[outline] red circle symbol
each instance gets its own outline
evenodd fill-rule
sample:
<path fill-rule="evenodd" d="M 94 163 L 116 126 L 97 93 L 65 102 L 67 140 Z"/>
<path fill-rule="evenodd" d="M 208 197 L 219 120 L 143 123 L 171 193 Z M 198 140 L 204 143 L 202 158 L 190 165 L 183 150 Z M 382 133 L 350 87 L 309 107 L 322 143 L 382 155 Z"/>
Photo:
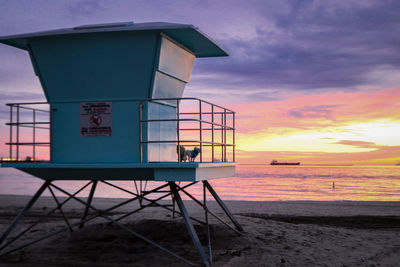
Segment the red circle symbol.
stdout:
<path fill-rule="evenodd" d="M 95 114 L 91 116 L 90 119 L 90 124 L 94 127 L 98 127 L 100 126 L 102 122 L 102 118 L 99 115 Z"/>

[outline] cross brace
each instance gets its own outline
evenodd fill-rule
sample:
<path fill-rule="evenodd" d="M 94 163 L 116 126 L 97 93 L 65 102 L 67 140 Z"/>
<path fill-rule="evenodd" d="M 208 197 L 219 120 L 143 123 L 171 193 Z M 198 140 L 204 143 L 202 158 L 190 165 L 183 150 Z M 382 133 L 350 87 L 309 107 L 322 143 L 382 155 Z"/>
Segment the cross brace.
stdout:
<path fill-rule="evenodd" d="M 26 205 L 19 213 L 0 238 L 0 258 L 21 249 L 65 231 L 71 231 L 77 227 L 82 228 L 84 224 L 96 218 L 101 217 L 105 219 L 135 236 L 169 254 L 190 265 L 194 265 L 194 263 L 162 246 L 140 234 L 121 223 L 119 221 L 148 207 L 159 207 L 167 210 L 173 212 L 173 217 L 177 214 L 183 218 L 190 237 L 200 257 L 201 261 L 204 266 L 210 266 L 212 263 L 212 254 L 209 227 L 208 214 L 214 217 L 237 233 L 241 233 L 243 229 L 220 198 L 212 187 L 207 181 L 203 181 L 203 203 L 187 192 L 187 188 L 199 182 L 194 182 L 181 186 L 174 182 L 169 182 L 150 190 L 144 188 L 140 182 L 140 190 L 135 182 L 136 193 L 106 181 L 98 181 L 104 184 L 120 190 L 131 195 L 132 197 L 118 204 L 104 210 L 100 210 L 92 205 L 92 201 L 96 190 L 97 181 L 90 181 L 85 185 L 72 194 L 54 184 L 54 181 L 46 181 L 38 190 Z M 47 212 L 47 213 L 14 237 L 8 238 L 10 234 L 47 188 L 56 202 L 56 207 Z M 66 224 L 65 227 L 24 244 L 14 247 L 10 247 L 15 241 L 21 238 L 26 234 L 34 227 L 51 215 L 58 210 L 59 210 Z M 77 222 L 71 224 L 61 208 L 72 199 L 76 200 L 84 206 L 84 210 L 82 218 Z M 205 213 L 205 222 L 197 219 L 190 216 L 181 197 L 182 192 L 203 208 Z M 206 204 L 206 188 L 213 197 L 232 223 L 233 226 L 222 219 L 213 212 L 209 210 Z M 110 212 L 134 201 L 139 201 L 139 208 L 129 212 L 117 218 L 111 217 Z M 207 238 L 207 256 L 195 230 L 192 221 L 205 225 Z M 91 189 L 86 201 L 84 201 L 76 196 L 91 184 Z M 55 195 L 54 190 L 66 195 L 66 199 L 60 202 Z M 172 205 L 161 204 L 158 202 L 170 196 L 172 200 Z M 158 198 L 154 199 L 148 197 L 152 194 L 157 194 Z M 93 215 L 89 215 L 89 210 L 95 211 Z M 175 210 L 175 202 L 179 208 L 179 211 Z M 147 201 L 150 203 L 145 205 L 141 201 Z"/>

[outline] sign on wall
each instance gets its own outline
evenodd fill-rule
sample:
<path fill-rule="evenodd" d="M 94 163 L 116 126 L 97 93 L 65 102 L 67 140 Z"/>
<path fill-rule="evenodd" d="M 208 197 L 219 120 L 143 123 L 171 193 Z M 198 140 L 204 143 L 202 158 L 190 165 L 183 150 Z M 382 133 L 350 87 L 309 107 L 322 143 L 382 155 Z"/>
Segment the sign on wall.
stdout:
<path fill-rule="evenodd" d="M 80 103 L 80 128 L 81 136 L 84 137 L 108 136 L 112 136 L 112 102 L 88 102 L 84 103 Z"/>

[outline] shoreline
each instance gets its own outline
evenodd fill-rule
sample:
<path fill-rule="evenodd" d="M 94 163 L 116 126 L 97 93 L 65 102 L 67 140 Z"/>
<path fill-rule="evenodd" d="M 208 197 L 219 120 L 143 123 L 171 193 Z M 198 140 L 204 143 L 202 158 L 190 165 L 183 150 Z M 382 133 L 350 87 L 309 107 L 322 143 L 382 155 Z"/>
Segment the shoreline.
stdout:
<path fill-rule="evenodd" d="M 226 200 L 223 200 L 226 204 L 232 213 L 248 213 L 248 212 L 273 215 L 317 216 L 400 216 L 400 201 L 354 201 L 350 200 L 336 201 L 295 200 L 267 201 Z M 0 195 L 0 211 L 12 207 L 22 209 L 32 196 L 22 195 Z M 118 204 L 130 198 L 107 198 L 94 196 L 93 201 L 94 205 L 103 208 Z M 40 210 L 54 205 L 54 199 L 49 196 L 41 196 L 33 207 Z M 183 200 L 188 210 L 193 209 L 195 213 L 200 211 L 199 206 L 191 200 Z M 75 201 L 70 201 L 66 206 L 67 209 L 83 209 L 83 205 Z M 207 201 L 211 208 L 217 209 L 219 208 L 215 201 L 210 196 Z M 121 212 L 125 212 L 134 206 L 120 208 Z M 163 203 L 169 204 L 171 201 L 167 199 Z M 66 197 L 56 197 L 60 200 L 66 199 Z"/>
<path fill-rule="evenodd" d="M 336 205 L 340 205 L 349 206 L 356 205 L 361 206 L 366 205 L 383 207 L 388 206 L 394 207 L 400 216 L 400 201 L 385 201 L 387 200 L 380 201 L 374 200 L 370 201 L 366 200 L 263 200 L 259 201 L 255 200 L 227 200 L 221 199 L 225 202 L 230 203 L 243 204 L 248 203 L 248 205 L 255 204 L 260 205 L 261 203 L 261 208 L 267 208 L 263 205 L 272 204 L 281 204 L 285 203 L 290 204 L 307 204 Z M 22 199 L 28 200 L 33 196 L 31 195 L 7 194 L 0 194 L 0 208 L 7 205 L 5 205 L 4 201 L 11 201 L 16 203 L 20 203 Z M 114 202 L 120 200 L 126 200 L 130 198 L 125 197 L 109 197 L 95 196 L 94 199 Z M 38 200 L 43 199 L 47 201 L 54 199 L 50 196 L 41 196 Z M 214 202 L 215 200 L 210 197 L 208 201 Z M 67 198 L 62 196 L 58 197 L 60 199 Z M 192 202 L 187 200 L 183 200 L 186 202 Z"/>

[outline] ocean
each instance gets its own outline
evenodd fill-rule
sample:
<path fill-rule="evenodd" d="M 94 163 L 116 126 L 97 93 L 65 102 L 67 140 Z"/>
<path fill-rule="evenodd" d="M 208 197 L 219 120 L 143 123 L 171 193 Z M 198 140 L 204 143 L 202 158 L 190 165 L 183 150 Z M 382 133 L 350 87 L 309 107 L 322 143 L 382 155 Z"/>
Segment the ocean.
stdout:
<path fill-rule="evenodd" d="M 223 200 L 270 201 L 304 200 L 323 201 L 400 201 L 400 166 L 280 166 L 258 165 L 238 165 L 236 169 L 236 177 L 214 179 L 209 181 Z M 41 180 L 16 170 L 3 167 L 0 171 L 0 194 L 25 195 L 33 195 L 42 183 Z M 99 184 L 96 193 L 96 197 L 109 197 L 113 198 L 130 197 L 127 193 L 116 190 L 104 184 Z M 55 183 L 72 192 L 78 189 L 78 185 L 85 185 L 83 181 L 59 181 Z M 134 183 L 127 181 L 113 182 L 130 190 L 135 191 Z M 199 184 L 188 191 L 197 197 L 202 196 L 202 188 Z M 161 184 L 156 182 L 147 182 L 147 189 Z M 43 195 L 51 195 L 48 191 Z M 88 190 L 81 195 L 87 195 Z"/>

